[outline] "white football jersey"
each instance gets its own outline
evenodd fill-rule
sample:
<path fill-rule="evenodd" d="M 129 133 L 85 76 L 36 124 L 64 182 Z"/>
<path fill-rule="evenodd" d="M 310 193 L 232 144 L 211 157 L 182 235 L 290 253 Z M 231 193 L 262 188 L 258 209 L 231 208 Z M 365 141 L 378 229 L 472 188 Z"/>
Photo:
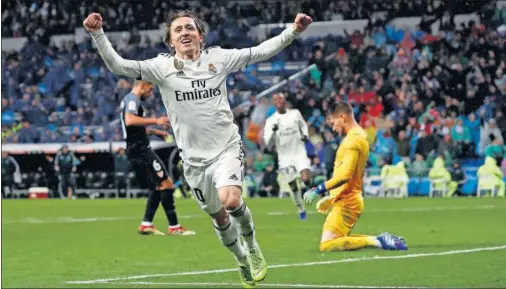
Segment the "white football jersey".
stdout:
<path fill-rule="evenodd" d="M 299 110 L 295 109 L 287 109 L 287 111 L 283 114 L 276 112 L 266 120 L 266 123 L 264 129 L 264 141 L 267 146 L 275 145 L 278 154 L 279 166 L 283 167 L 292 162 L 292 160 L 300 158 L 307 158 L 307 154 L 304 141 L 302 140 L 304 137 L 308 137 L 308 127 Z M 274 132 L 272 128 L 277 124 L 278 126 L 278 130 Z"/>
<path fill-rule="evenodd" d="M 154 58 L 143 61 L 124 60 L 114 50 L 102 30 L 92 33 L 93 38 L 102 57 L 107 66 L 115 73 L 141 79 L 158 85 L 169 118 L 174 131 L 177 144 L 181 150 L 180 154 L 183 160 L 190 165 L 201 166 L 209 164 L 230 146 L 240 142 L 238 128 L 234 123 L 234 117 L 228 102 L 226 84 L 226 78 L 228 74 L 245 67 L 249 64 L 265 60 L 273 56 L 291 43 L 300 34 L 290 26 L 279 35 L 268 40 L 253 48 L 237 49 L 223 49 L 219 47 L 211 47 L 202 51 L 200 57 L 196 61 L 180 59 L 169 54 L 161 54 Z"/>

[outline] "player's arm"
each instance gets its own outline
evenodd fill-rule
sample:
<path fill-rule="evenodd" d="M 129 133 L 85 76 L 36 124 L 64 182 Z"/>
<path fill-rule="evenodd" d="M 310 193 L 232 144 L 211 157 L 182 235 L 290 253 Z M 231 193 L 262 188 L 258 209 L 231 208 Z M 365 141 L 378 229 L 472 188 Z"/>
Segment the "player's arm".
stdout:
<path fill-rule="evenodd" d="M 296 110 L 297 114 L 297 120 L 298 122 L 299 130 L 301 133 L 302 139 L 303 141 L 307 141 L 309 137 L 308 127 L 306 122 L 300 112 L 301 111 Z"/>
<path fill-rule="evenodd" d="M 169 133 L 167 131 L 155 129 L 147 129 L 146 131 L 147 135 L 154 135 L 159 137 L 163 139 L 163 140 L 167 140 L 168 136 L 169 138 Z"/>
<path fill-rule="evenodd" d="M 131 112 L 126 112 L 125 115 L 125 125 L 128 126 L 132 126 L 145 127 L 154 125 L 158 125 L 165 126 L 169 124 L 168 118 L 166 117 L 152 118 L 144 118 L 137 115 Z"/>
<path fill-rule="evenodd" d="M 311 204 L 315 200 L 317 196 L 321 196 L 326 192 L 340 187 L 348 182 L 352 177 L 355 171 L 360 155 L 360 151 L 356 148 L 350 148 L 344 152 L 344 157 L 342 163 L 338 164 L 335 166 L 332 178 L 323 183 L 322 183 L 315 188 L 309 191 L 304 195 L 304 199 L 306 203 Z"/>
<path fill-rule="evenodd" d="M 157 84 L 163 79 L 164 75 L 155 65 L 155 60 L 156 58 L 144 61 L 128 60 L 121 57 L 115 50 L 102 29 L 102 19 L 99 13 L 92 13 L 84 20 L 83 24 L 85 28 L 91 35 L 101 56 L 109 70 L 115 74 L 145 80 Z"/>
<path fill-rule="evenodd" d="M 335 168 L 333 174 L 332 178 L 323 183 L 317 187 L 317 193 L 322 194 L 327 191 L 337 188 L 347 183 L 352 177 L 354 173 L 359 159 L 360 153 L 358 149 L 354 148 L 349 148 L 351 149 L 346 150 L 342 164 Z"/>
<path fill-rule="evenodd" d="M 264 142 L 267 147 L 267 148 L 271 149 L 274 144 L 275 134 L 277 130 L 277 127 L 273 124 L 272 119 L 267 119 L 264 129 Z"/>
<path fill-rule="evenodd" d="M 228 70 L 232 72 L 245 67 L 249 64 L 260 62 L 269 59 L 277 54 L 290 44 L 310 25 L 312 21 L 311 17 L 301 13 L 297 14 L 297 15 L 293 25 L 286 28 L 281 34 L 263 42 L 257 46 L 249 48 L 239 49 L 225 50 L 225 62 Z"/>

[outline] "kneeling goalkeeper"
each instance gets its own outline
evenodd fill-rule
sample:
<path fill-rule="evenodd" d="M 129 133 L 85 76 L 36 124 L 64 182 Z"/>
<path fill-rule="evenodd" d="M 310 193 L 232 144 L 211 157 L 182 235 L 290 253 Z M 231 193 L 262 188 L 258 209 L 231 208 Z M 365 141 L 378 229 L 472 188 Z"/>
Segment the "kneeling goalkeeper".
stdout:
<path fill-rule="evenodd" d="M 364 206 L 362 194 L 362 181 L 369 154 L 369 147 L 364 130 L 355 121 L 351 105 L 347 103 L 333 103 L 329 109 L 327 117 L 332 126 L 333 130 L 340 134 L 344 138 L 336 154 L 333 175 L 331 179 L 306 192 L 303 200 L 309 205 L 319 196 L 323 196 L 329 191 L 329 195 L 320 199 L 317 204 L 317 211 L 328 215 L 324 224 L 320 247 L 321 252 L 357 250 L 366 247 L 376 247 L 388 250 L 408 250 L 404 239 L 385 232 L 378 236 L 359 235 L 350 233 L 362 213 Z"/>

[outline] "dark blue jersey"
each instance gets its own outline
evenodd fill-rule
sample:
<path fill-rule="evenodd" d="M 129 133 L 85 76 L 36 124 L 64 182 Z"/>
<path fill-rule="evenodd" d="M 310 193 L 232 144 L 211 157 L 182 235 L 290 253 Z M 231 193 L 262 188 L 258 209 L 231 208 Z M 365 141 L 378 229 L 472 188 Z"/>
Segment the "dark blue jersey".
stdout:
<path fill-rule="evenodd" d="M 141 148 L 149 148 L 149 140 L 147 136 L 146 128 L 139 126 L 127 126 L 125 119 L 126 113 L 131 113 L 135 115 L 140 117 L 144 117 L 145 110 L 140 98 L 131 93 L 124 97 L 120 105 L 121 115 L 120 119 L 121 121 L 123 136 L 126 141 L 128 147 L 132 148 L 136 147 Z"/>

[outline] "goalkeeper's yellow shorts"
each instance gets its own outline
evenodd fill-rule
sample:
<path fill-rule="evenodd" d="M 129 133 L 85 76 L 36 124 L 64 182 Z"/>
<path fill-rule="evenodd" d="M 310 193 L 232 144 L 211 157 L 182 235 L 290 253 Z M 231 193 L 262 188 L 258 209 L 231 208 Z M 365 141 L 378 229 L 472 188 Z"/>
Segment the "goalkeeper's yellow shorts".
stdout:
<path fill-rule="evenodd" d="M 337 200 L 328 214 L 323 226 L 323 231 L 329 231 L 333 233 L 338 237 L 348 236 L 355 225 L 357 220 L 361 215 L 364 208 L 364 203 L 361 195 L 356 197 L 355 196 L 343 199 Z"/>

